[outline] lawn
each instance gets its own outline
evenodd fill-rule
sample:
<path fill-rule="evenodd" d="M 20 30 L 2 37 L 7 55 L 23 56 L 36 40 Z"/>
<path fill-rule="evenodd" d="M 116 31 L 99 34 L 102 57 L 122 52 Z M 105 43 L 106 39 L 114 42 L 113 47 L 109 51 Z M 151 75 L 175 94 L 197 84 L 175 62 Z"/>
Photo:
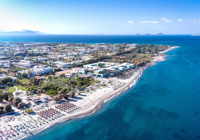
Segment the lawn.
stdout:
<path fill-rule="evenodd" d="M 5 92 L 12 92 L 12 93 L 17 90 L 15 88 L 14 86 L 12 87 L 11 87 Z M 19 85 L 20 86 L 17 86 L 18 91 L 19 90 L 25 91 L 28 90 L 24 87 Z"/>
<path fill-rule="evenodd" d="M 12 92 L 12 94 L 15 90 L 16 91 L 15 87 L 11 87 L 7 90 L 5 91 L 8 92 Z"/>
<path fill-rule="evenodd" d="M 18 91 L 19 90 L 25 91 L 28 90 L 24 87 L 19 85 L 20 86 L 17 86 Z"/>
<path fill-rule="evenodd" d="M 30 79 L 26 78 L 23 79 L 19 81 L 24 85 L 30 85 L 31 81 L 30 83 Z"/>

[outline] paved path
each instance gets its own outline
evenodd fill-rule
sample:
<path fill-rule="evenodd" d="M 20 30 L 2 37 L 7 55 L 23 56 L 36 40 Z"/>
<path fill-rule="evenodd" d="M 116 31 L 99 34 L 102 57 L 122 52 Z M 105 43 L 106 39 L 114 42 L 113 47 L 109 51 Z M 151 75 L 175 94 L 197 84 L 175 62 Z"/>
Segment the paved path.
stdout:
<path fill-rule="evenodd" d="M 15 92 L 16 93 L 18 91 L 16 86 L 14 86 L 16 90 L 16 91 L 13 92 L 13 95 L 16 96 Z"/>

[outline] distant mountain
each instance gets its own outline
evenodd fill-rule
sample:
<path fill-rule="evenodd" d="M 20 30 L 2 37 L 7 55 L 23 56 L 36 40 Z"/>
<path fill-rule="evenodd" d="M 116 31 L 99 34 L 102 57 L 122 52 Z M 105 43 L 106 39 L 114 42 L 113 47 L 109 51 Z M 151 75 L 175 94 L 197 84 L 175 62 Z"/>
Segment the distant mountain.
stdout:
<path fill-rule="evenodd" d="M 5 31 L 0 32 L 0 35 L 33 35 L 44 34 L 44 33 L 39 31 L 25 30 L 26 29 L 19 31 L 9 31 L 5 32 Z"/>
<path fill-rule="evenodd" d="M 155 34 L 158 35 L 165 35 L 162 33 L 157 33 L 159 34 Z"/>

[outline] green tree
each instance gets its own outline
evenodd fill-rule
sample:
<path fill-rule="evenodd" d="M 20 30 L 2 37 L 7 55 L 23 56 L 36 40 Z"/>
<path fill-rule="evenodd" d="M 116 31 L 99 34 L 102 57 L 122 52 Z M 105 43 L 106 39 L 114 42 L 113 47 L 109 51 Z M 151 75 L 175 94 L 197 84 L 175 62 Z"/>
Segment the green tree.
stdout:
<path fill-rule="evenodd" d="M 22 78 L 28 78 L 28 75 L 26 73 L 22 73 Z"/>
<path fill-rule="evenodd" d="M 28 78 L 28 74 L 24 73 L 22 73 L 22 78 Z"/>
<path fill-rule="evenodd" d="M 3 97 L 1 93 L 0 94 L 0 102 L 4 101 L 3 100 Z"/>
<path fill-rule="evenodd" d="M 69 96 L 67 94 L 63 94 L 62 97 L 66 100 L 67 100 Z"/>
<path fill-rule="evenodd" d="M 7 86 L 13 86 L 13 83 L 11 82 L 9 82 L 8 81 Z"/>
<path fill-rule="evenodd" d="M 24 108 L 24 104 L 25 103 L 21 102 L 18 104 L 18 108 Z"/>
<path fill-rule="evenodd" d="M 12 108 L 10 104 L 6 104 L 4 107 L 4 112 L 8 112 L 12 111 Z"/>
<path fill-rule="evenodd" d="M 89 82 L 88 78 L 85 78 L 84 80 L 84 84 L 89 84 Z"/>
<path fill-rule="evenodd" d="M 59 76 L 60 78 L 65 77 L 65 74 L 62 74 Z"/>
<path fill-rule="evenodd" d="M 18 106 L 18 105 L 21 101 L 22 100 L 18 97 L 15 97 L 13 100 L 13 104 L 14 106 Z"/>
<path fill-rule="evenodd" d="M 77 81 L 77 85 L 80 86 L 84 85 L 83 84 L 83 81 Z"/>
<path fill-rule="evenodd" d="M 50 74 L 48 77 L 49 80 L 52 80 L 52 76 Z"/>
<path fill-rule="evenodd" d="M 8 98 L 9 103 L 12 104 L 13 102 L 14 97 L 12 96 Z"/>
<path fill-rule="evenodd" d="M 3 99 L 5 99 L 7 102 L 9 98 L 12 97 L 13 97 L 13 93 L 9 92 L 4 92 L 2 93 Z"/>

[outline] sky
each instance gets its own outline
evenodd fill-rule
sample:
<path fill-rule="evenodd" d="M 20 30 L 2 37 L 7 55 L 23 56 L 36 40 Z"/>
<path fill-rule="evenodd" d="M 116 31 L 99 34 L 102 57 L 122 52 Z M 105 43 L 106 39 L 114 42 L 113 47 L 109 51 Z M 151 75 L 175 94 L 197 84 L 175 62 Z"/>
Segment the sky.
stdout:
<path fill-rule="evenodd" d="M 153 34 L 161 33 L 168 34 L 189 34 L 200 33 L 200 0 L 0 0 L 0 31 L 17 31 L 25 29 L 30 30 L 36 30 L 53 34 L 103 34 L 132 35 L 137 33 L 142 34 L 148 33 Z"/>

